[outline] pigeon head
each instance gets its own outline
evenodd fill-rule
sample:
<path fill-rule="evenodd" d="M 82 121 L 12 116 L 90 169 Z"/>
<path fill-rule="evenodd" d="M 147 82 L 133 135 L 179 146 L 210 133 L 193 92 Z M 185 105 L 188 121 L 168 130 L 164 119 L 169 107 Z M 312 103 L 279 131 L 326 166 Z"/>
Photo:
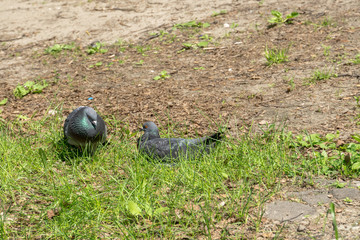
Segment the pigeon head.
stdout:
<path fill-rule="evenodd" d="M 88 108 L 84 108 L 84 118 L 82 119 L 85 126 L 89 128 L 93 127 L 96 131 L 98 125 L 98 121 L 97 120 L 98 116 L 94 109 L 87 107 Z"/>
<path fill-rule="evenodd" d="M 160 138 L 159 131 L 159 130 L 155 123 L 150 121 L 143 123 L 143 128 L 139 130 L 145 131 L 143 136 L 147 138 L 148 139 L 156 138 Z"/>
<path fill-rule="evenodd" d="M 94 109 L 90 107 L 86 107 L 82 106 L 73 111 L 69 116 L 66 121 L 64 126 L 64 130 L 65 136 L 70 138 L 74 140 L 74 142 L 96 142 L 106 138 L 107 132 L 105 123 L 102 118 L 98 115 Z"/>

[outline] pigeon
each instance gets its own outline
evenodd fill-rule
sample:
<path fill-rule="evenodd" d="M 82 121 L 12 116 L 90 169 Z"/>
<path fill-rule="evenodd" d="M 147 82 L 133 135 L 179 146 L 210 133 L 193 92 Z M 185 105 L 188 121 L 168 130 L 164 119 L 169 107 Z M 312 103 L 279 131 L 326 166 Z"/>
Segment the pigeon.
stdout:
<path fill-rule="evenodd" d="M 219 141 L 223 137 L 221 132 L 217 132 L 210 136 L 192 139 L 174 138 L 161 138 L 159 132 L 158 128 L 154 122 L 149 121 L 144 123 L 141 131 L 144 131 L 144 133 L 138 140 L 138 148 L 139 152 L 140 152 L 148 157 L 164 161 L 179 160 L 181 157 L 188 158 L 201 155 L 203 152 L 209 153 L 210 149 L 214 148 Z"/>
<path fill-rule="evenodd" d="M 99 143 L 105 142 L 107 135 L 107 128 L 104 121 L 96 112 L 93 108 L 85 106 L 81 106 L 71 112 L 65 121 L 64 126 L 64 134 L 65 138 L 69 144 L 74 146 L 79 147 L 83 150 L 88 148 L 88 149 L 92 155 L 94 153 Z"/>

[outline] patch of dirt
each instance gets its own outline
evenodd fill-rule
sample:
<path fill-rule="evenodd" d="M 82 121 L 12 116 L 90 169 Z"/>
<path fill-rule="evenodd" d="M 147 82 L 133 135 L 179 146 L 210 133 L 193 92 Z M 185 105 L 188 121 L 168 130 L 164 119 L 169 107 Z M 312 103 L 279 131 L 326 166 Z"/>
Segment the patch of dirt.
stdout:
<path fill-rule="evenodd" d="M 359 109 L 354 98 L 360 95 L 360 66 L 351 62 L 360 51 L 360 4 L 359 0 L 337 1 L 329 0 L 307 1 L 294 0 L 290 2 L 285 0 L 245 1 L 165 1 L 161 0 L 135 1 L 15 1 L 5 0 L 0 3 L 1 9 L 0 20 L 6 24 L 0 28 L 0 58 L 2 64 L 0 68 L 0 100 L 6 97 L 10 100 L 5 106 L 1 106 L 1 117 L 8 121 L 22 115 L 37 119 L 58 110 L 63 110 L 64 117 L 77 106 L 86 105 L 94 107 L 103 116 L 115 117 L 129 124 L 134 131 L 146 120 L 152 120 L 163 126 L 170 122 L 178 123 L 177 129 L 190 135 L 207 133 L 216 127 L 212 122 L 227 123 L 230 128 L 229 134 L 235 136 L 250 125 L 266 127 L 267 123 L 286 123 L 288 129 L 298 133 L 304 130 L 320 133 L 340 132 L 340 138 L 347 141 L 351 135 L 358 132 Z M 51 84 L 40 94 L 30 94 L 21 99 L 16 99 L 12 93 L 16 85 L 43 78 Z M 272 47 L 289 48 L 288 62 L 267 67 L 264 55 L 265 46 Z M 296 11 L 300 14 L 291 25 L 285 24 L 271 28 L 267 28 L 270 12 L 275 9 L 285 14 Z M 67 43 L 74 42 L 80 49 L 63 52 L 55 56 L 44 53 L 44 49 L 57 43 Z M 209 28 L 184 30 L 171 28 L 176 23 L 184 23 L 193 20 L 210 23 Z M 316 70 L 335 72 L 338 76 L 312 84 L 305 84 Z M 86 55 L 87 45 L 95 41 L 107 43 L 108 52 Z M 195 44 L 207 38 L 212 37 L 208 47 L 184 49 L 183 43 Z M 164 70 L 171 76 L 163 80 L 152 80 Z M 210 15 L 223 9 L 228 10 L 226 14 L 215 16 Z M 112 44 L 119 39 L 127 40 L 125 44 Z M 109 127 L 110 133 L 119 129 Z"/>
<path fill-rule="evenodd" d="M 264 225 L 264 229 L 274 237 L 276 231 L 282 228 L 283 233 L 279 236 L 289 236 L 285 239 L 334 239 L 334 235 L 333 220 L 330 212 L 328 213 L 330 201 L 334 204 L 337 226 L 340 237 L 344 239 L 357 239 L 360 235 L 360 226 L 359 215 L 360 205 L 358 201 L 360 197 L 360 192 L 357 188 L 360 184 L 359 180 L 347 183 L 343 182 L 339 182 L 345 185 L 344 188 L 335 188 L 337 181 L 330 181 L 325 184 L 317 183 L 308 189 L 298 189 L 294 193 L 294 186 L 285 187 L 282 193 L 277 196 L 282 200 L 277 200 L 266 205 L 264 217 L 263 221 Z"/>

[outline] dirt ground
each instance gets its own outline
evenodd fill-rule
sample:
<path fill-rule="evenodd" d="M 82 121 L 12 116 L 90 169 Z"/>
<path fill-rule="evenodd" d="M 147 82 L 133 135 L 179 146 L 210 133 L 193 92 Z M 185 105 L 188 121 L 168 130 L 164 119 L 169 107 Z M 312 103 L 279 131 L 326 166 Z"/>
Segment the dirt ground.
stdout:
<path fill-rule="evenodd" d="M 323 134 L 339 131 L 341 139 L 349 141 L 351 134 L 357 133 L 360 110 L 354 97 L 360 96 L 360 65 L 352 62 L 360 51 L 360 0 L 324 0 L 310 1 L 294 0 L 290 1 L 280 0 L 244 1 L 229 0 L 197 1 L 151 0 L 135 1 L 87 0 L 48 1 L 0 0 L 1 11 L 0 18 L 2 23 L 0 35 L 0 99 L 9 98 L 8 103 L 0 107 L 1 117 L 7 120 L 14 119 L 21 115 L 38 119 L 57 110 L 63 110 L 64 116 L 79 105 L 88 105 L 97 109 L 101 115 L 121 120 L 135 130 L 146 120 L 152 120 L 165 127 L 168 121 L 178 123 L 177 129 L 189 135 L 209 133 L 215 126 L 212 122 L 227 123 L 231 135 L 235 136 L 252 125 L 265 127 L 269 123 L 286 123 L 287 129 L 299 133 L 305 130 Z M 30 94 L 18 100 L 14 97 L 13 90 L 19 84 L 44 78 L 50 85 L 40 94 Z M 288 62 L 267 67 L 264 55 L 266 47 L 288 48 Z M 277 10 L 286 15 L 294 11 L 299 13 L 292 24 L 284 24 L 270 28 L 267 20 L 271 17 L 270 10 Z M 58 55 L 44 54 L 45 49 L 57 43 L 72 43 L 80 48 L 76 51 L 64 51 Z M 184 30 L 172 28 L 174 24 L 187 22 L 193 20 L 211 24 L 208 28 Z M 308 85 L 308 80 L 316 70 L 336 72 L 337 76 Z M 106 53 L 87 55 L 85 51 L 94 40 L 105 44 Z M 207 37 L 209 41 L 208 47 L 184 49 L 183 43 L 197 43 Z M 164 69 L 171 76 L 163 80 L 153 80 Z M 226 14 L 211 16 L 221 10 L 226 10 Z M 126 42 L 115 44 L 120 39 Z"/>

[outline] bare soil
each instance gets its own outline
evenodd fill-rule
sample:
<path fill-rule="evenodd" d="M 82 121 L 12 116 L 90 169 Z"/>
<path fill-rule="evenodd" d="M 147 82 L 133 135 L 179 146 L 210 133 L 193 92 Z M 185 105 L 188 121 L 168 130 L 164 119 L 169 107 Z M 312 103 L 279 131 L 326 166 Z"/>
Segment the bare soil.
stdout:
<path fill-rule="evenodd" d="M 162 0 L 134 1 L 94 1 L 18 1 L 2 0 L 0 19 L 2 23 L 0 35 L 0 99 L 9 98 L 8 104 L 1 106 L 1 117 L 6 120 L 16 119 L 20 115 L 38 119 L 57 110 L 63 110 L 64 117 L 77 106 L 86 105 L 96 108 L 101 115 L 118 119 L 129 125 L 130 129 L 135 130 L 146 120 L 152 120 L 165 127 L 168 122 L 178 123 L 177 129 L 190 135 L 207 133 L 216 127 L 212 122 L 225 123 L 230 127 L 229 134 L 235 136 L 253 125 L 256 130 L 271 123 L 286 124 L 288 130 L 299 133 L 305 130 L 322 134 L 340 131 L 340 138 L 347 141 L 351 135 L 358 132 L 358 117 L 360 112 L 354 97 L 360 96 L 360 67 L 351 61 L 360 51 L 360 2 L 356 0 L 339 1 L 331 0 L 303 1 L 299 0 L 287 1 L 283 0 L 245 1 L 228 0 L 198 1 L 166 1 Z M 14 97 L 13 90 L 19 84 L 44 78 L 50 85 L 40 94 L 30 94 L 20 99 Z M 289 48 L 288 62 L 267 67 L 264 55 L 265 47 Z M 277 10 L 285 14 L 295 11 L 299 13 L 292 24 L 284 24 L 270 28 L 268 22 L 271 10 Z M 78 46 L 79 50 L 65 51 L 57 55 L 43 54 L 46 48 L 55 44 L 72 42 Z M 210 23 L 210 27 L 202 29 L 176 30 L 172 28 L 175 23 L 184 23 L 192 20 Z M 308 85 L 308 80 L 316 70 L 336 72 L 337 76 Z M 106 43 L 107 52 L 88 55 L 85 51 L 94 40 Z M 207 36 L 213 38 L 206 48 L 184 49 L 183 43 L 197 43 Z M 165 69 L 170 75 L 169 79 L 157 80 L 152 79 Z M 227 14 L 215 16 L 211 14 L 227 9 Z M 121 46 L 113 43 L 120 39 L 127 42 Z M 169 33 L 162 35 L 149 35 L 162 31 Z M 109 132 L 119 130 L 113 127 Z M 101 66 L 91 66 L 101 62 Z M 349 235 L 349 239 L 359 239 Z"/>

